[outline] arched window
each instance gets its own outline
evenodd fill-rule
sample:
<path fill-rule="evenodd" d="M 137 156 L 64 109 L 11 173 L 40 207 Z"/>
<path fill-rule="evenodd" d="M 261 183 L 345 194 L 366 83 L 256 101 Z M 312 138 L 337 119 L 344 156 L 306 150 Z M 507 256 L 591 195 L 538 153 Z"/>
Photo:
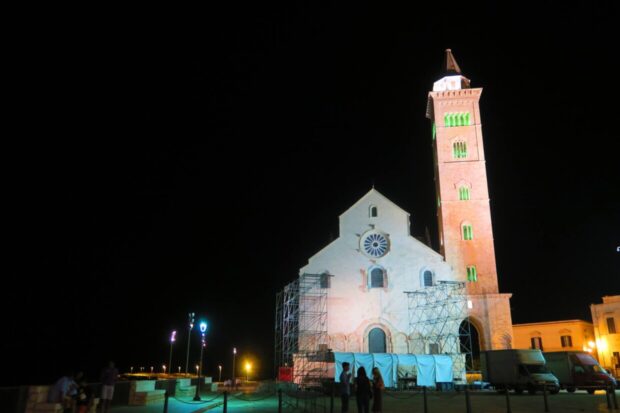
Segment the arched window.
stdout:
<path fill-rule="evenodd" d="M 453 142 L 453 158 L 456 159 L 462 159 L 467 158 L 467 145 L 465 141 L 461 140 L 456 140 L 458 141 Z"/>
<path fill-rule="evenodd" d="M 467 280 L 471 282 L 477 282 L 477 272 L 476 267 L 472 265 L 467 267 Z"/>
<path fill-rule="evenodd" d="M 469 188 L 465 186 L 461 186 L 460 188 L 459 186 L 459 200 L 463 201 L 470 200 L 470 192 Z"/>
<path fill-rule="evenodd" d="M 370 274 L 370 288 L 383 288 L 384 286 L 384 278 L 385 272 L 383 268 L 379 267 L 375 267 L 371 269 Z"/>
<path fill-rule="evenodd" d="M 462 227 L 462 239 L 465 240 L 473 240 L 473 232 L 472 225 L 470 224 L 463 224 Z"/>
<path fill-rule="evenodd" d="M 428 270 L 425 270 L 423 273 L 423 285 L 424 287 L 428 287 L 433 286 L 434 282 L 433 284 L 433 275 L 432 271 Z"/>
<path fill-rule="evenodd" d="M 444 126 L 448 127 L 467 126 L 471 125 L 471 116 L 469 112 L 450 112 L 444 114 Z"/>
<path fill-rule="evenodd" d="M 369 209 L 369 216 L 372 217 L 377 217 L 378 215 L 378 208 L 376 206 L 372 205 L 371 205 Z"/>
<path fill-rule="evenodd" d="M 369 332 L 368 339 L 369 349 L 369 353 L 387 353 L 386 339 L 386 335 L 384 331 L 380 328 L 374 328 Z"/>

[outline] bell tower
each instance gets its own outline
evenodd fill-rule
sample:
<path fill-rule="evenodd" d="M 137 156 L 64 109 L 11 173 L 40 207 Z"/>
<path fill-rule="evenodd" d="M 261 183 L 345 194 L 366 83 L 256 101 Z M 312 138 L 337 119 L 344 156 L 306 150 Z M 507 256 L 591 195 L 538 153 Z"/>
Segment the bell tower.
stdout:
<path fill-rule="evenodd" d="M 471 313 L 472 323 L 479 331 L 483 348 L 506 348 L 511 345 L 512 329 L 509 302 L 510 294 L 499 294 L 483 142 L 479 104 L 482 88 L 471 88 L 469 79 L 464 76 L 451 51 L 447 48 L 443 68 L 443 77 L 436 81 L 428 97 L 426 117 L 431 120 L 435 183 L 437 196 L 437 212 L 440 246 L 440 252 L 451 266 L 457 280 L 466 281 L 468 295 L 472 304 Z"/>

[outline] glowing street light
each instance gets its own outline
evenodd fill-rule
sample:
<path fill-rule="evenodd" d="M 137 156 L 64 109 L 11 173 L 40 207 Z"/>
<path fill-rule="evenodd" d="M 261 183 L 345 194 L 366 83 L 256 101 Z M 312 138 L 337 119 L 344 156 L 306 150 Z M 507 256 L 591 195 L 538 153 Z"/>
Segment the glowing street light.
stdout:
<path fill-rule="evenodd" d="M 198 374 L 198 382 L 196 388 L 196 392 L 195 396 L 193 400 L 196 401 L 201 401 L 200 395 L 201 381 L 201 370 L 203 362 L 203 352 L 206 345 L 206 338 L 205 336 L 207 328 L 207 323 L 204 321 L 202 321 L 199 326 L 201 334 L 201 344 L 200 359 L 198 367 L 199 367 L 197 372 Z"/>
<path fill-rule="evenodd" d="M 188 374 L 189 354 L 191 338 L 191 332 L 194 326 L 194 321 L 195 313 L 191 312 L 193 313 L 188 313 L 188 338 L 186 360 L 185 373 Z"/>
<path fill-rule="evenodd" d="M 150 372 L 152 375 L 154 368 L 152 365 L 150 368 Z"/>
<path fill-rule="evenodd" d="M 132 367 L 134 366 L 130 367 L 130 373 L 133 374 L 134 367 Z"/>
<path fill-rule="evenodd" d="M 166 365 L 164 365 L 166 364 L 162 365 L 163 373 L 166 374 Z"/>
<path fill-rule="evenodd" d="M 222 365 L 218 365 L 219 373 L 219 378 L 218 382 L 221 382 L 222 378 L 221 380 L 222 370 Z"/>
<path fill-rule="evenodd" d="M 245 366 L 246 374 L 246 381 L 249 381 L 249 376 L 252 366 L 250 362 L 246 362 Z"/>
<path fill-rule="evenodd" d="M 232 373 L 232 380 L 233 388 L 237 387 L 236 386 L 235 377 L 235 360 L 237 352 L 237 350 L 235 346 L 233 349 L 233 354 Z"/>
<path fill-rule="evenodd" d="M 181 371 L 181 366 L 178 366 L 178 372 L 180 375 Z"/>
<path fill-rule="evenodd" d="M 170 366 L 171 372 L 172 370 L 172 354 L 173 344 L 176 340 L 176 330 L 175 330 L 173 331 L 172 331 L 170 339 L 170 348 L 169 361 L 168 365 Z"/>

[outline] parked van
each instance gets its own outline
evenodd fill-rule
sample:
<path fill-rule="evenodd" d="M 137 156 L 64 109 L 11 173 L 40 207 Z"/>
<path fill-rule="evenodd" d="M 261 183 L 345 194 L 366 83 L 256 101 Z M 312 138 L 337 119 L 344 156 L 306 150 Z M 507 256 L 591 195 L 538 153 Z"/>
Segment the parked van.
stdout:
<path fill-rule="evenodd" d="M 481 352 L 481 367 L 483 379 L 488 382 L 498 390 L 514 390 L 518 393 L 522 393 L 526 389 L 531 395 L 545 387 L 551 393 L 555 393 L 559 392 L 560 387 L 558 379 L 547 369 L 545 359 L 540 350 L 493 350 Z"/>
<path fill-rule="evenodd" d="M 559 380 L 561 388 L 565 389 L 569 392 L 573 392 L 577 389 L 587 390 L 588 393 L 592 394 L 598 389 L 605 389 L 610 385 L 616 385 L 616 380 L 604 369 L 599 364 L 588 352 L 567 351 L 561 352 L 545 352 L 544 356 L 547 362 L 547 367 Z"/>

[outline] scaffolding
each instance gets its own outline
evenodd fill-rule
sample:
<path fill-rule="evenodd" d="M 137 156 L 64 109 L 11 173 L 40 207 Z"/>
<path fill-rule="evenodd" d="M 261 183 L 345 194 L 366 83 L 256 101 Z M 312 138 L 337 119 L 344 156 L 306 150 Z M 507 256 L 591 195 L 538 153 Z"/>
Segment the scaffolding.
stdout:
<path fill-rule="evenodd" d="M 465 383 L 465 372 L 472 369 L 472 349 L 470 325 L 468 321 L 468 304 L 465 283 L 456 281 L 439 281 L 436 285 L 410 292 L 406 292 L 408 299 L 409 322 L 410 336 L 413 340 L 413 347 L 410 352 L 416 354 L 446 354 L 452 357 L 455 382 Z"/>
<path fill-rule="evenodd" d="M 292 367 L 293 381 L 302 387 L 306 388 L 320 385 L 322 380 L 327 377 L 328 344 L 327 325 L 327 289 L 325 283 L 329 281 L 326 274 L 302 274 L 299 278 L 285 286 L 283 290 L 276 295 L 275 328 L 275 362 L 276 372 L 282 367 Z"/>

